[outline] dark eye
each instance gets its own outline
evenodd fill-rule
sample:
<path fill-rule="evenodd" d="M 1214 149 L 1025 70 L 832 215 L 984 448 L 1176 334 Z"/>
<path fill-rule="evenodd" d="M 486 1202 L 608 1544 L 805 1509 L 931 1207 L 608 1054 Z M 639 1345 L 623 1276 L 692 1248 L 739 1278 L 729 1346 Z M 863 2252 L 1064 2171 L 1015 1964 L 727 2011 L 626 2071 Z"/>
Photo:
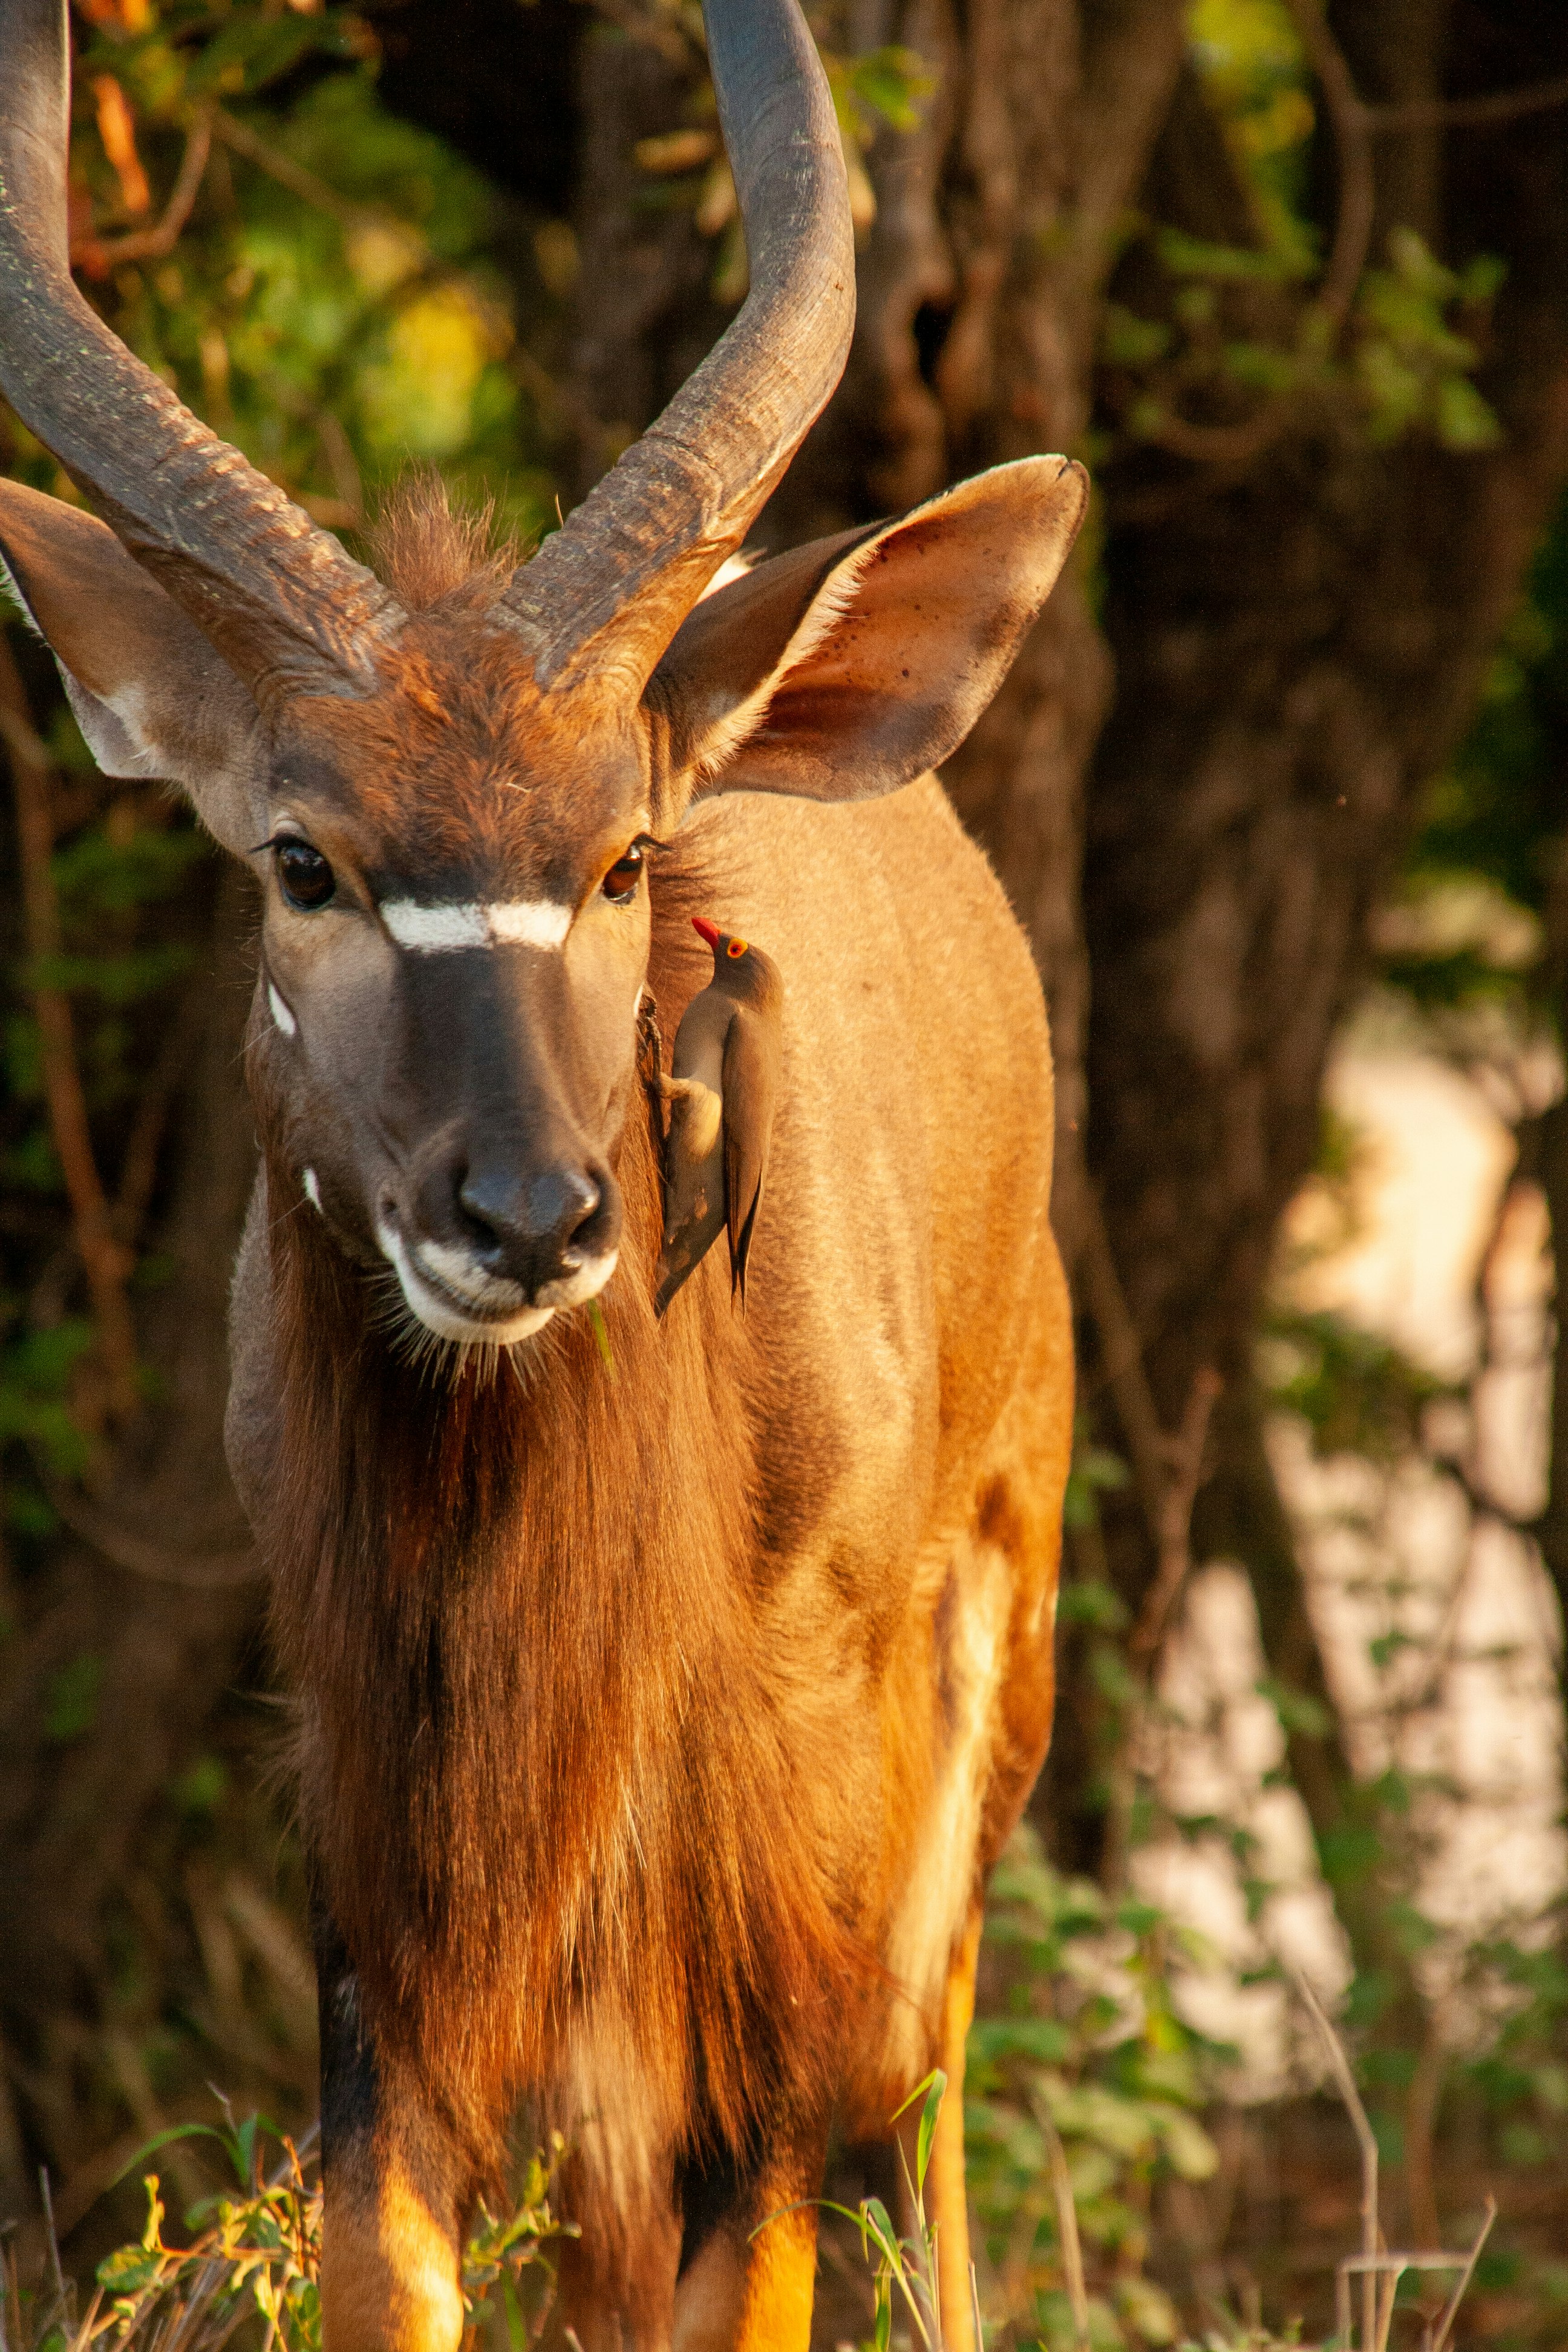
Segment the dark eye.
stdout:
<path fill-rule="evenodd" d="M 610 868 L 605 877 L 602 885 L 603 894 L 614 903 L 626 905 L 634 896 L 645 862 L 643 850 L 635 842 Z"/>
<path fill-rule="evenodd" d="M 281 890 L 289 904 L 300 910 L 314 910 L 327 904 L 334 895 L 335 878 L 329 862 L 312 846 L 304 841 L 289 839 L 275 844 L 275 853 Z"/>

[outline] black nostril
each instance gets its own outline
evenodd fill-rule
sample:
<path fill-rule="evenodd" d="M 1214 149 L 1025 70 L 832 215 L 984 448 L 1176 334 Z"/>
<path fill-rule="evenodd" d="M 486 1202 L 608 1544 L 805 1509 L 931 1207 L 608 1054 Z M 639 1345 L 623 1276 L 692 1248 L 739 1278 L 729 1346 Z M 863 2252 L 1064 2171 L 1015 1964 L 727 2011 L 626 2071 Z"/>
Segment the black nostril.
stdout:
<path fill-rule="evenodd" d="M 535 1179 L 529 1192 L 529 1223 L 535 1235 L 551 1240 L 563 1255 L 574 1237 L 595 1213 L 600 1204 L 600 1187 L 584 1171 L 559 1167 Z"/>
<path fill-rule="evenodd" d="M 495 1266 L 532 1286 L 574 1270 L 580 1261 L 572 1252 L 573 1242 L 601 1212 L 604 1197 L 602 1185 L 587 1170 L 568 1165 L 552 1168 L 526 1180 L 506 1168 L 454 1170 L 454 1189 L 458 1209 L 475 1242 Z"/>

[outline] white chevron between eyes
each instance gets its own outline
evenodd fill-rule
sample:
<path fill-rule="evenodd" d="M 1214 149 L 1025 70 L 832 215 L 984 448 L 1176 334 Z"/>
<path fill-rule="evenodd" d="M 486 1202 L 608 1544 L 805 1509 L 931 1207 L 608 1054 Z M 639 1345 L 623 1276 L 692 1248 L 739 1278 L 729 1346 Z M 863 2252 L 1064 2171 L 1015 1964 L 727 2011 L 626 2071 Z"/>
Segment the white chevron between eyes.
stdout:
<path fill-rule="evenodd" d="M 520 901 L 421 904 L 410 899 L 382 902 L 380 912 L 392 939 L 410 952 L 424 954 L 442 953 L 503 944 L 553 949 L 562 947 L 571 925 L 574 910 L 561 903 L 542 899 Z"/>

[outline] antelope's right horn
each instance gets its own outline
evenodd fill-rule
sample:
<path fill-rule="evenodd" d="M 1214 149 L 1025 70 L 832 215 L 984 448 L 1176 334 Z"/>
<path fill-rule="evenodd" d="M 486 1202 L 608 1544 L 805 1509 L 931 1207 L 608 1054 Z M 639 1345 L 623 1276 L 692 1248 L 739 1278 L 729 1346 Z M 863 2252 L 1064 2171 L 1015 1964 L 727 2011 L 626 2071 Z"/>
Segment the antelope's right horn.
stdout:
<path fill-rule="evenodd" d="M 660 415 L 510 583 L 499 608 L 531 645 L 538 681 L 549 687 L 590 675 L 612 675 L 637 694 L 721 562 L 735 551 L 839 380 L 850 345 L 856 309 L 853 236 L 841 142 L 826 78 L 795 0 L 705 0 L 709 57 L 748 243 L 752 286 L 742 308 L 717 345 Z"/>

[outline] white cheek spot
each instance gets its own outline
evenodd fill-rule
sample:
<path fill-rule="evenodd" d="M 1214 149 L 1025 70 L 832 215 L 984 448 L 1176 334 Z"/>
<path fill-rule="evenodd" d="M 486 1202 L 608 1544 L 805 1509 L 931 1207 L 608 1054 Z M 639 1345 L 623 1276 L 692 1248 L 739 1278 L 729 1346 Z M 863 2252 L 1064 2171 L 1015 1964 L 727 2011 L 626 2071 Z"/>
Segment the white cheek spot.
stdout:
<path fill-rule="evenodd" d="M 286 1036 L 292 1037 L 297 1034 L 298 1024 L 294 1014 L 273 983 L 268 980 L 267 991 L 268 1004 L 277 1026 Z"/>
<path fill-rule="evenodd" d="M 302 1170 L 302 1185 L 307 1199 L 319 1214 L 324 1214 L 317 1176 L 313 1169 L 307 1166 Z"/>
<path fill-rule="evenodd" d="M 421 954 L 443 953 L 500 945 L 524 945 L 546 950 L 563 946 L 573 921 L 573 909 L 558 902 L 542 899 L 509 902 L 421 904 L 411 899 L 383 901 L 380 911 L 389 934 L 405 950 Z"/>
<path fill-rule="evenodd" d="M 639 982 L 635 994 L 632 1011 L 634 1024 L 639 1020 L 645 992 L 644 984 Z"/>

